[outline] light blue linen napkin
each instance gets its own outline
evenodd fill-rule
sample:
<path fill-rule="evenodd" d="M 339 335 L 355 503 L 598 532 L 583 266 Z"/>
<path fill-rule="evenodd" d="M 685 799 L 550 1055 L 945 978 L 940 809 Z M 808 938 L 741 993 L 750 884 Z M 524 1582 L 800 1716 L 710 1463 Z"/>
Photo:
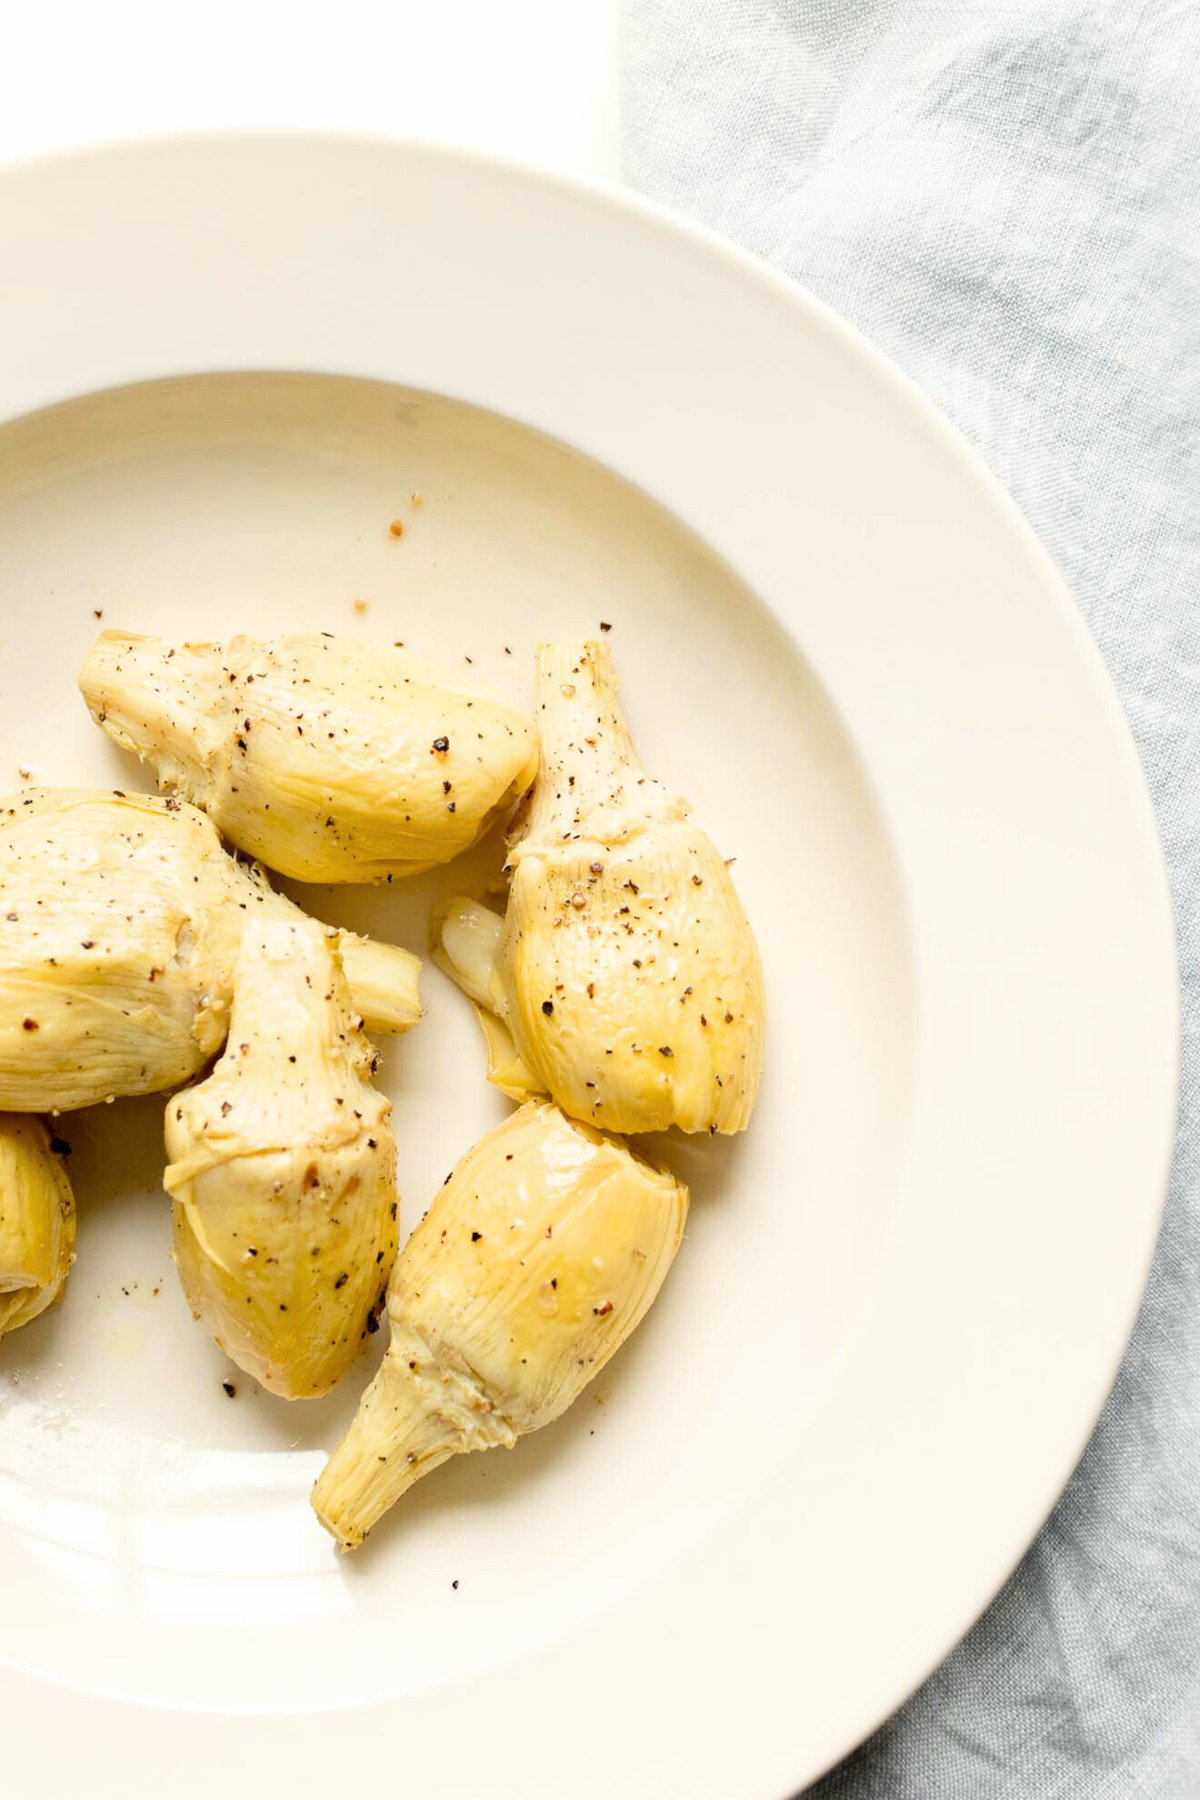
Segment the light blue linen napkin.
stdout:
<path fill-rule="evenodd" d="M 1181 942 L 1185 1043 L 1180 1141 L 1163 1235 L 1133 1344 L 1090 1448 L 1051 1520 L 995 1604 L 927 1684 L 874 1739 L 812 1792 L 832 1800 L 1200 1800 L 1200 3 L 1174 0 L 624 0 L 624 145 L 629 182 L 736 239 L 807 285 L 883 347 L 957 423 L 1013 495 L 1063 572 L 1101 648 L 1132 724 L 1156 803 L 1171 872 Z"/>

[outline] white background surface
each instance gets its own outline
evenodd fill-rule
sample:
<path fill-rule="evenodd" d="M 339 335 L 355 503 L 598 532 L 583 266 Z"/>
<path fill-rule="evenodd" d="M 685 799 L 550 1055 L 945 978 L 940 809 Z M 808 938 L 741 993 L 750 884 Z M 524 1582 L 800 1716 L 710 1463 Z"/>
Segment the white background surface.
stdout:
<path fill-rule="evenodd" d="M 276 0 L 214 0 L 189 12 L 155 0 L 38 0 L 37 6 L 0 10 L 0 161 L 104 139 L 196 128 L 310 126 L 435 137 L 615 176 L 618 172 L 616 37 L 617 0 L 340 0 L 337 5 L 281 4 Z"/>

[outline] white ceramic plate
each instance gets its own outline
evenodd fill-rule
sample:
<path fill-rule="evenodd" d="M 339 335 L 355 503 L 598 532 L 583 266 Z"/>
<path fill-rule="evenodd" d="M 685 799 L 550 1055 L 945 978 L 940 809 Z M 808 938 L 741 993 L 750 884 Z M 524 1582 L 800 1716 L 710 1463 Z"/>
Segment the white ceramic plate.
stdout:
<path fill-rule="evenodd" d="M 384 1781 L 446 1800 L 780 1800 L 860 1739 L 948 1649 L 1009 1571 L 1081 1452 L 1130 1329 L 1159 1218 L 1173 1117 L 1176 1025 L 1172 929 L 1153 821 L 1124 722 L 1075 610 L 1025 526 L 956 436 L 882 359 L 805 295 L 723 245 L 627 197 L 461 155 L 391 144 L 259 139 L 124 148 L 7 173 L 0 182 L 0 753 L 1 783 L 139 780 L 87 723 L 72 680 L 97 621 L 190 636 L 301 623 L 419 645 L 528 691 L 534 641 L 606 622 L 645 759 L 688 794 L 728 855 L 763 943 L 773 1010 L 767 1074 L 752 1131 L 737 1144 L 673 1144 L 697 1196 L 685 1248 L 651 1320 L 569 1418 L 510 1454 L 466 1459 L 422 1485 L 357 1560 L 339 1560 L 306 1509 L 306 1491 L 355 1394 L 306 1408 L 220 1387 L 228 1367 L 184 1309 L 169 1263 L 155 1101 L 70 1119 L 82 1228 L 66 1306 L 0 1349 L 0 1673 L 6 1785 L 39 1796 L 272 1790 L 298 1800 Z M 388 1054 L 408 1223 L 503 1103 L 485 1087 L 470 1009 L 431 970 L 426 1024 Z M 422 947 L 426 906 L 455 871 L 396 894 L 316 893 L 314 906 Z"/>

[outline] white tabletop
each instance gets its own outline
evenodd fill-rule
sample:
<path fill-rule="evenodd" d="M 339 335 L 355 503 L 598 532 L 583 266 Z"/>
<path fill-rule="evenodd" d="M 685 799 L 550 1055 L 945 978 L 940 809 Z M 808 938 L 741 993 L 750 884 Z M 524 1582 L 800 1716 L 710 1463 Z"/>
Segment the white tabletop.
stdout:
<path fill-rule="evenodd" d="M 173 130 L 305 126 L 426 136 L 493 148 L 543 162 L 617 175 L 616 0 L 343 0 L 319 6 L 308 0 L 206 0 L 205 7 L 186 10 L 150 0 L 39 0 L 6 16 L 0 71 L 0 161 L 91 142 Z"/>

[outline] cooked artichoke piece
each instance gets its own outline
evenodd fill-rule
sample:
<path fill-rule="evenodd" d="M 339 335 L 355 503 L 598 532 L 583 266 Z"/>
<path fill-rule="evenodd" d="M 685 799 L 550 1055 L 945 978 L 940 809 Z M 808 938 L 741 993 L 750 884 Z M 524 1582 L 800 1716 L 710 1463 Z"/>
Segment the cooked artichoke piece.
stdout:
<path fill-rule="evenodd" d="M 209 1078 L 167 1102 L 165 1187 L 173 1195 L 174 1255 L 192 1311 L 236 1364 L 272 1392 L 291 1399 L 320 1396 L 340 1379 L 378 1321 L 398 1241 L 394 1138 L 389 1125 L 390 1103 L 371 1083 L 373 1052 L 359 1025 L 334 947 L 313 921 L 256 916 L 243 934 L 235 971 L 230 1037 Z"/>
<path fill-rule="evenodd" d="M 74 1256 L 76 1217 L 72 1189 L 43 1121 L 30 1115 L 0 1113 L 0 1336 L 28 1323 L 59 1300 Z"/>
<path fill-rule="evenodd" d="M 658 1292 L 681 1241 L 689 1197 L 681 1182 L 619 1141 L 572 1121 L 545 1103 L 526 1105 L 475 1145 L 459 1163 L 398 1258 L 388 1292 L 390 1348 L 349 1429 L 315 1486 L 312 1502 L 320 1520 L 347 1550 L 359 1544 L 374 1524 L 417 1480 L 456 1454 L 512 1444 L 564 1412 L 639 1324 Z"/>
<path fill-rule="evenodd" d="M 372 882 L 409 875 L 443 863 L 469 848 L 531 783 L 536 765 L 536 738 L 530 721 L 503 697 L 405 651 L 314 633 L 296 633 L 268 642 L 238 636 L 226 643 L 171 646 L 156 638 L 106 630 L 85 660 L 79 683 L 93 716 L 118 744 L 151 764 L 161 784 L 203 808 L 235 845 L 287 876 L 315 883 Z"/>
<path fill-rule="evenodd" d="M 765 1019 L 764 977 L 753 933 L 722 858 L 680 800 L 643 772 L 622 716 L 609 651 L 601 642 L 543 645 L 538 658 L 542 759 L 527 819 L 509 854 L 510 892 L 503 921 L 472 899 L 451 899 L 438 922 L 434 958 L 476 1002 L 489 1047 L 489 1079 L 517 1100 L 543 1092 L 574 1117 L 620 1133 L 643 1133 L 677 1126 L 685 1131 L 738 1132 L 748 1124 L 760 1079 Z"/>
<path fill-rule="evenodd" d="M 249 921 L 259 917 L 304 920 L 295 904 L 269 887 L 259 871 L 228 856 L 210 819 L 183 802 L 117 791 L 29 790 L 0 801 L 0 1107 L 30 1111 L 68 1111 L 118 1096 L 163 1091 L 188 1081 L 221 1046 L 226 1034 L 239 944 Z M 407 951 L 329 930 L 340 950 L 356 1003 L 372 1031 L 403 1031 L 419 1019 L 418 959 Z"/>

